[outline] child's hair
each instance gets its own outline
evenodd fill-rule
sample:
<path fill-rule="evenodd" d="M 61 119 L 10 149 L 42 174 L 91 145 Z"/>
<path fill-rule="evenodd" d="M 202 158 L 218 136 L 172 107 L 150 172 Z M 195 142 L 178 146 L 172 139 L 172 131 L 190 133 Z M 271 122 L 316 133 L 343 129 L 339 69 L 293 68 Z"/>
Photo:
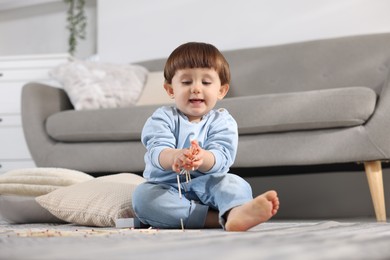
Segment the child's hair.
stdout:
<path fill-rule="evenodd" d="M 224 57 L 216 47 L 212 45 L 207 43 L 195 42 L 188 42 L 177 47 L 171 54 L 168 58 L 164 69 L 164 73 L 165 81 L 170 84 L 172 83 L 172 79 L 174 76 L 177 70 L 191 68 L 211 68 L 215 69 L 219 76 L 222 85 L 230 83 L 230 71 L 228 63 Z"/>

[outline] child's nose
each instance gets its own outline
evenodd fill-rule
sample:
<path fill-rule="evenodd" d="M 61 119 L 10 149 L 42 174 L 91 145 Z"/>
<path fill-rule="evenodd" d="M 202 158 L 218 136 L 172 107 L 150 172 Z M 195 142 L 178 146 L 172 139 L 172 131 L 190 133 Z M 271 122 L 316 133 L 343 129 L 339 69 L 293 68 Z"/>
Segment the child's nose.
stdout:
<path fill-rule="evenodd" d="M 200 88 L 198 84 L 194 84 L 192 88 L 192 93 L 196 93 L 194 94 L 200 93 Z"/>

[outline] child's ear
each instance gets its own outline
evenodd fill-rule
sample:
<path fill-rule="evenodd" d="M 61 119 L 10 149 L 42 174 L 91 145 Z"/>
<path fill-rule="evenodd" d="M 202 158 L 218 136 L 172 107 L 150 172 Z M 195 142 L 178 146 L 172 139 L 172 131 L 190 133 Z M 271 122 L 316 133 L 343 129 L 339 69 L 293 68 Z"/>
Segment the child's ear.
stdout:
<path fill-rule="evenodd" d="M 171 84 L 165 83 L 164 84 L 164 88 L 169 96 L 169 97 L 174 98 L 174 92 L 172 87 Z"/>
<path fill-rule="evenodd" d="M 225 97 L 228 92 L 229 88 L 229 84 L 223 84 L 225 85 L 221 85 L 219 92 L 218 99 L 221 100 Z"/>

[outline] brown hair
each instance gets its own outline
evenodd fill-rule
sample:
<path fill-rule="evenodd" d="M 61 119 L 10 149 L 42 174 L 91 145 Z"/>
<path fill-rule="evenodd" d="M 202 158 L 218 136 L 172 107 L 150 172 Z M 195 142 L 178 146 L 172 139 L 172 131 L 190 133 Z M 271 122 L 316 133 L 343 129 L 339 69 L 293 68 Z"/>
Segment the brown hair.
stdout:
<path fill-rule="evenodd" d="M 171 54 L 168 58 L 164 70 L 164 76 L 167 83 L 171 84 L 174 76 L 177 70 L 191 68 L 211 68 L 215 69 L 219 76 L 222 85 L 230 83 L 230 71 L 228 63 L 224 57 L 216 47 L 212 45 L 207 43 L 195 42 L 188 42 L 177 47 Z"/>

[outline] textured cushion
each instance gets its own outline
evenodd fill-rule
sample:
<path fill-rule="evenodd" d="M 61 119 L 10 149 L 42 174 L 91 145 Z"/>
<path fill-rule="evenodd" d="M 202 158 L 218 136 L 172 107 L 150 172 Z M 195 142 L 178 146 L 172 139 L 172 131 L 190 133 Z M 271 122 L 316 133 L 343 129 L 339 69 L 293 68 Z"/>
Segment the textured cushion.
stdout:
<path fill-rule="evenodd" d="M 0 195 L 0 219 L 8 223 L 18 224 L 27 223 L 63 223 L 64 221 L 59 219 L 52 214 L 37 203 L 34 196 L 5 195 Z"/>
<path fill-rule="evenodd" d="M 71 185 L 93 179 L 92 176 L 82 172 L 74 170 L 59 168 L 26 168 L 20 169 L 12 170 L 0 175 L 0 194 L 16 195 L 35 196 L 46 194 L 60 187 Z"/>
<path fill-rule="evenodd" d="M 174 99 L 170 98 L 168 94 L 166 92 L 163 86 L 164 84 L 164 78 L 163 71 L 158 71 L 156 72 L 150 72 L 148 75 L 146 83 L 142 91 L 142 93 L 139 99 L 136 104 L 137 106 L 141 105 L 174 104 Z"/>
<path fill-rule="evenodd" d="M 129 173 L 122 173 L 96 178 L 90 181 L 85 182 L 56 190 L 48 194 L 36 198 L 37 202 L 58 218 L 76 224 L 92 226 L 115 226 L 115 220 L 119 218 L 130 218 L 134 216 L 132 205 L 132 194 L 136 186 L 145 181 L 141 176 Z"/>
<path fill-rule="evenodd" d="M 372 89 L 365 87 L 347 87 L 342 88 L 300 92 L 262 95 L 234 98 L 222 100 L 218 105 L 225 108 L 234 116 L 237 121 L 240 135 L 249 134 L 258 134 L 270 132 L 296 131 L 300 130 L 321 129 L 356 126 L 364 124 L 372 114 L 375 108 L 377 95 Z"/>
<path fill-rule="evenodd" d="M 127 64 L 114 64 L 80 60 L 75 60 L 61 65 L 49 72 L 51 76 L 62 84 L 73 105 L 76 110 L 89 109 L 128 107 L 136 103 L 140 95 L 146 80 L 147 70 L 142 66 Z"/>

